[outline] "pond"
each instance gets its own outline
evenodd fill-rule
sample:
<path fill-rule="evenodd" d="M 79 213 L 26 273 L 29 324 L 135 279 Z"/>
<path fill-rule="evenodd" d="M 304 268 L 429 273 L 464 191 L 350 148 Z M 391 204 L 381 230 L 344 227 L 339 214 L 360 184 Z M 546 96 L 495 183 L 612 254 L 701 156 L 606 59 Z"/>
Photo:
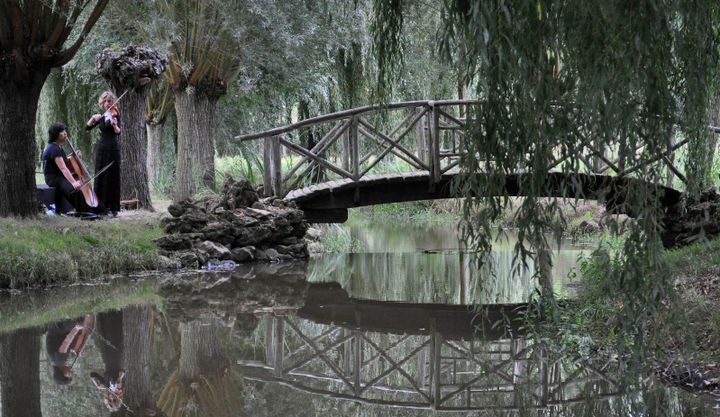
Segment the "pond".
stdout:
<path fill-rule="evenodd" d="M 518 319 L 532 290 L 532 266 L 520 274 L 511 275 L 511 241 L 499 244 L 493 256 L 496 283 L 483 283 L 482 274 L 472 271 L 473 256 L 458 240 L 453 227 L 446 224 L 416 226 L 409 224 L 354 224 L 346 230 L 359 242 L 354 253 L 316 257 L 309 262 L 246 266 L 224 272 L 186 272 L 131 279 L 117 279 L 90 286 L 82 286 L 2 296 L 0 304 L 0 416 L 82 416 L 119 415 L 220 416 L 432 416 L 436 415 L 559 416 L 693 416 L 716 415 L 713 401 L 665 386 L 649 376 L 621 373 L 615 361 L 565 349 L 529 334 Z M 582 249 L 565 242 L 554 254 L 555 292 L 571 298 L 573 283 L 566 278 Z M 583 335 L 572 335 L 581 346 Z"/>

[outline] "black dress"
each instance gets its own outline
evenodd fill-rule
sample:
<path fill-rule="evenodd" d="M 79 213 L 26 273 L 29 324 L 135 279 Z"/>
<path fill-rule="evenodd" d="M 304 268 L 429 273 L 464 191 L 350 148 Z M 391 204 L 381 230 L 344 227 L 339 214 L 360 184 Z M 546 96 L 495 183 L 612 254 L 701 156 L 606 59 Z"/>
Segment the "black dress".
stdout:
<path fill-rule="evenodd" d="M 95 178 L 94 186 L 94 190 L 104 210 L 117 213 L 120 209 L 120 186 L 121 164 L 120 147 L 118 139 L 119 134 L 115 133 L 113 126 L 102 119 L 86 129 L 90 130 L 97 126 L 100 128 L 100 140 L 97 146 L 97 150 L 95 164 L 95 172 L 97 172 L 112 162 L 112 166 Z M 118 126 L 120 126 L 120 121 L 118 118 Z"/>

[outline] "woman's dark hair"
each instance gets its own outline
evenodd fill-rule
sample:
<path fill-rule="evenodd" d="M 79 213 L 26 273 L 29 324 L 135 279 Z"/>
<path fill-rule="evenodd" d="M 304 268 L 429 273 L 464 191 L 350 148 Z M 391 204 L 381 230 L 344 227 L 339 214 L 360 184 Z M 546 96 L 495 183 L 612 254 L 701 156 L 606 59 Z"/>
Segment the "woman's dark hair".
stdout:
<path fill-rule="evenodd" d="M 65 124 L 58 122 L 52 124 L 50 128 L 48 130 L 48 143 L 53 143 L 57 140 L 60 133 L 67 130 L 67 126 Z"/>

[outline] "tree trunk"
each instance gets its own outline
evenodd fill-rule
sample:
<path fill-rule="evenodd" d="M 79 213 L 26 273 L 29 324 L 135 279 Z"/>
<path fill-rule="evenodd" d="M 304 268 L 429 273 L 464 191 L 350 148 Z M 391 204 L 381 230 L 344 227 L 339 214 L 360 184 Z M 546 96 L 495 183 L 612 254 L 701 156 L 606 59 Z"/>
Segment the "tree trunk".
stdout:
<path fill-rule="evenodd" d="M 150 372 L 150 326 L 153 309 L 149 306 L 130 306 L 123 309 L 123 346 L 125 377 L 124 389 L 125 387 L 124 399 L 125 403 L 135 415 L 143 415 L 137 412 L 143 408 L 153 408 L 154 402 L 151 389 Z"/>
<path fill-rule="evenodd" d="M 554 302 L 553 278 L 552 273 L 552 251 L 544 240 L 540 239 L 537 239 L 534 246 L 536 255 L 535 258 L 535 267 L 541 291 L 542 303 L 546 304 Z"/>
<path fill-rule="evenodd" d="M 708 173 L 711 174 L 714 166 L 714 160 L 716 152 L 718 140 L 717 139 L 719 134 L 714 132 L 709 132 L 707 142 Z M 710 124 L 713 126 L 720 126 L 720 95 L 712 101 L 710 112 Z M 718 182 L 718 178 L 708 178 L 707 180 L 708 186 Z"/>
<path fill-rule="evenodd" d="M 191 383 L 197 381 L 201 375 L 211 375 L 222 368 L 223 362 L 218 328 L 215 324 L 199 321 L 194 321 L 187 323 L 181 323 L 180 327 L 181 333 L 181 343 L 179 363 L 179 375 L 182 382 Z"/>
<path fill-rule="evenodd" d="M 179 201 L 193 196 L 201 183 L 211 189 L 215 190 L 214 171 L 214 137 L 217 103 L 217 99 L 201 94 L 189 94 L 184 91 L 176 91 L 175 96 L 175 106 L 177 118 L 177 156 L 175 186 L 175 201 Z"/>
<path fill-rule="evenodd" d="M 148 181 L 147 164 L 147 138 L 145 126 L 145 104 L 148 93 L 148 88 L 130 88 L 130 90 L 118 104 L 122 132 L 120 136 L 122 168 L 121 173 L 121 199 L 128 199 L 137 198 L 139 202 L 139 207 L 152 210 L 152 206 Z M 115 86 L 115 94 L 119 97 L 128 87 Z"/>
<path fill-rule="evenodd" d="M 147 123 L 146 126 L 148 142 L 147 163 L 147 168 L 148 178 L 151 186 L 159 180 L 160 175 L 161 157 L 160 158 L 162 136 L 165 120 L 155 123 Z"/>
<path fill-rule="evenodd" d="M 22 329 L 6 334 L 0 334 L 0 398 L 1 402 L 0 411 L 0 416 L 27 417 L 41 417 L 39 356 L 40 352 L 40 331 L 36 329 Z"/>
<path fill-rule="evenodd" d="M 49 72 L 38 70 L 31 85 L 21 87 L 11 82 L 0 82 L 0 138 L 2 142 L 0 149 L 0 217 L 15 216 L 27 217 L 36 215 L 38 211 L 36 192 L 35 170 L 38 159 L 35 142 L 35 126 L 37 107 L 42 86 Z"/>

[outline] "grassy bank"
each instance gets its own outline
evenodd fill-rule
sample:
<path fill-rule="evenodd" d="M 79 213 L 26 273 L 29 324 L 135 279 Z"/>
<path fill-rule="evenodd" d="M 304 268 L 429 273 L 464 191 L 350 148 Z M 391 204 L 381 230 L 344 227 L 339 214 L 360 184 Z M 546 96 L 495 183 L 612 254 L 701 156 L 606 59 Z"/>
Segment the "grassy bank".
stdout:
<path fill-rule="evenodd" d="M 660 265 L 641 280 L 618 282 L 610 278 L 609 269 L 623 270 L 628 267 L 616 259 L 608 269 L 607 259 L 585 259 L 580 267 L 585 287 L 578 300 L 562 309 L 560 328 L 550 327 L 547 334 L 558 335 L 573 343 L 575 335 L 583 335 L 584 344 L 597 355 L 619 353 L 647 371 L 653 371 L 661 380 L 694 392 L 707 393 L 720 398 L 720 369 L 717 364 L 720 347 L 720 239 L 710 242 L 702 242 L 684 248 L 664 251 Z M 662 297 L 659 304 L 633 311 L 628 315 L 628 292 L 639 291 L 646 293 L 661 291 L 659 281 L 668 276 L 673 288 Z M 619 241 L 608 240 L 603 243 L 612 251 L 623 244 Z M 647 299 L 652 300 L 653 294 L 648 294 Z"/>
<path fill-rule="evenodd" d="M 159 262 L 157 250 L 152 240 L 162 235 L 157 218 L 117 219 L 109 221 L 89 222 L 71 218 L 53 216 L 33 220 L 21 219 L 0 219 L 0 288 L 16 288 L 44 286 L 57 282 L 73 282 L 95 278 L 102 275 L 157 269 Z"/>

